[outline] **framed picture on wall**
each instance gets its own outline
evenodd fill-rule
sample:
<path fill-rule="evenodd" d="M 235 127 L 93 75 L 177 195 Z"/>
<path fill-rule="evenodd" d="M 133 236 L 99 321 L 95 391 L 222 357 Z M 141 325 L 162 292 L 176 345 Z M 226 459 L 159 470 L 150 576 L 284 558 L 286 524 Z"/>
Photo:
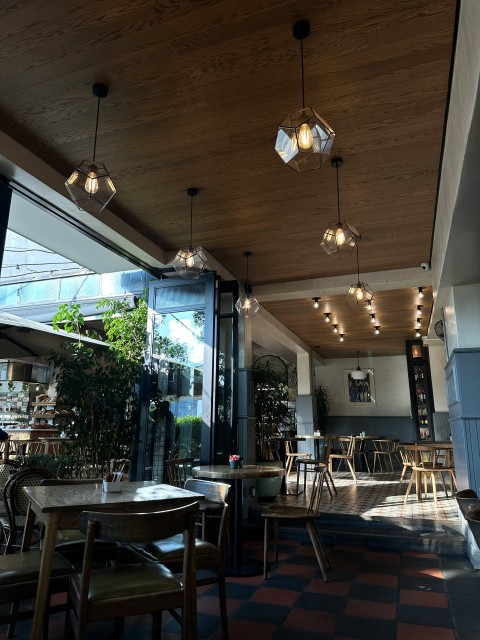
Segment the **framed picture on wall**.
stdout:
<path fill-rule="evenodd" d="M 375 397 L 374 374 L 373 369 L 365 369 L 363 370 L 367 375 L 366 379 L 359 380 L 352 377 L 352 370 L 344 370 L 345 403 L 350 406 L 355 406 L 359 407 L 372 406 L 375 402 Z"/>

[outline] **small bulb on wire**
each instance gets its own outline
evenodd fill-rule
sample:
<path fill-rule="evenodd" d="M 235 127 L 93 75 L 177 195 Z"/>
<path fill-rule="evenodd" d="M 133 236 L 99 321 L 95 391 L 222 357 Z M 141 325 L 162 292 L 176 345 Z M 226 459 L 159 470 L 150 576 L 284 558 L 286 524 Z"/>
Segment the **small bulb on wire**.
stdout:
<path fill-rule="evenodd" d="M 342 342 L 344 341 L 344 338 L 345 334 L 341 333 L 343 334 L 339 334 L 339 341 Z"/>
<path fill-rule="evenodd" d="M 380 329 L 381 327 L 377 325 L 376 327 L 375 325 L 375 333 L 376 335 L 380 334 Z"/>

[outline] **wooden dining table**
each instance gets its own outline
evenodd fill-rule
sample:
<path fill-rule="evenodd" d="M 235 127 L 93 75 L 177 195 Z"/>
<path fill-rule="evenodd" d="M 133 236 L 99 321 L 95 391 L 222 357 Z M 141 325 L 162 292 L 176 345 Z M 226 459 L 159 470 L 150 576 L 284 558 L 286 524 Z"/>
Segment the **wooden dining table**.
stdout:
<path fill-rule="evenodd" d="M 243 481 L 252 479 L 285 476 L 285 468 L 259 465 L 246 465 L 241 468 L 233 469 L 228 465 L 206 465 L 192 467 L 192 477 L 215 480 L 233 481 L 234 499 L 233 518 L 231 518 L 231 536 L 232 546 L 231 561 L 226 568 L 227 575 L 238 576 L 248 576 L 257 575 L 263 572 L 263 565 L 254 562 L 244 563 L 243 558 Z"/>
<path fill-rule="evenodd" d="M 79 485 L 33 486 L 23 488 L 30 501 L 26 520 L 22 547 L 22 551 L 29 551 L 35 518 L 45 526 L 40 570 L 34 615 L 31 631 L 31 640 L 40 640 L 42 636 L 43 626 L 56 541 L 58 529 L 77 528 L 81 511 L 152 512 L 184 505 L 203 499 L 203 495 L 166 484 L 160 484 L 149 481 L 139 482 L 123 482 L 121 492 L 107 493 L 102 490 L 102 483 Z"/>

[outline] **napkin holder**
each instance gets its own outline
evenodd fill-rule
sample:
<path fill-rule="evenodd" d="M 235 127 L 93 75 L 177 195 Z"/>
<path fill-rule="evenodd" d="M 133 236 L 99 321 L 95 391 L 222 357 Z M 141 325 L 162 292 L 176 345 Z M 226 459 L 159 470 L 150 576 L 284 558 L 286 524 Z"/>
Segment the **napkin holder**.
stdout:
<path fill-rule="evenodd" d="M 103 484 L 102 489 L 103 491 L 108 493 L 112 492 L 121 492 L 123 488 L 123 484 L 121 481 L 113 482 L 109 482 L 105 480 L 103 480 Z"/>

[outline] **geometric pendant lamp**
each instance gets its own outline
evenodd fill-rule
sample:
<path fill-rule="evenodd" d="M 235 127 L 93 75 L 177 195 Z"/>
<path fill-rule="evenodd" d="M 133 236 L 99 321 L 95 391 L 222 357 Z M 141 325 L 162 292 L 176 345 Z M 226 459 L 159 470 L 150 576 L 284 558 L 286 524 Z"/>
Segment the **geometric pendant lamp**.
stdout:
<path fill-rule="evenodd" d="M 329 155 L 335 137 L 335 133 L 324 119 L 311 107 L 305 107 L 304 82 L 303 40 L 310 34 L 310 24 L 305 21 L 299 21 L 293 27 L 293 36 L 301 43 L 301 73 L 302 95 L 302 108 L 288 114 L 278 129 L 275 146 L 275 150 L 283 161 L 286 164 L 298 172 L 303 172 L 320 168 L 325 157 Z"/>
<path fill-rule="evenodd" d="M 368 304 L 373 300 L 374 294 L 373 290 L 365 283 L 360 281 L 359 260 L 358 251 L 359 247 L 359 243 L 356 244 L 357 254 L 357 282 L 350 285 L 347 295 L 347 302 L 350 306 L 354 306 Z"/>
<path fill-rule="evenodd" d="M 343 159 L 339 157 L 331 159 L 331 164 L 336 170 L 337 196 L 337 221 L 329 224 L 323 235 L 321 245 L 327 254 L 335 258 L 340 258 L 349 257 L 360 239 L 360 234 L 354 227 L 345 220 L 341 221 L 340 212 L 339 177 L 338 171 L 343 163 Z"/>
<path fill-rule="evenodd" d="M 253 254 L 249 251 L 245 251 L 243 255 L 246 259 L 246 281 L 244 287 L 245 293 L 237 299 L 235 307 L 239 315 L 246 318 L 250 318 L 256 315 L 259 310 L 260 306 L 257 300 L 252 294 L 252 290 L 249 282 L 248 263 L 249 257 Z"/>
<path fill-rule="evenodd" d="M 116 193 L 116 189 L 104 164 L 96 161 L 96 149 L 100 104 L 100 100 L 108 95 L 108 87 L 101 83 L 97 83 L 92 86 L 93 95 L 98 98 L 93 152 L 93 156 L 92 160 L 83 160 L 72 173 L 65 183 L 66 188 L 72 200 L 79 209 L 95 214 L 100 213 L 107 205 Z"/>
<path fill-rule="evenodd" d="M 195 188 L 188 188 L 187 193 L 190 198 L 190 241 L 188 246 L 180 249 L 174 259 L 173 266 L 177 274 L 182 277 L 196 279 L 201 276 L 207 263 L 207 259 L 203 251 L 203 248 L 193 245 L 192 237 L 193 225 L 193 199 L 199 191 Z"/>

